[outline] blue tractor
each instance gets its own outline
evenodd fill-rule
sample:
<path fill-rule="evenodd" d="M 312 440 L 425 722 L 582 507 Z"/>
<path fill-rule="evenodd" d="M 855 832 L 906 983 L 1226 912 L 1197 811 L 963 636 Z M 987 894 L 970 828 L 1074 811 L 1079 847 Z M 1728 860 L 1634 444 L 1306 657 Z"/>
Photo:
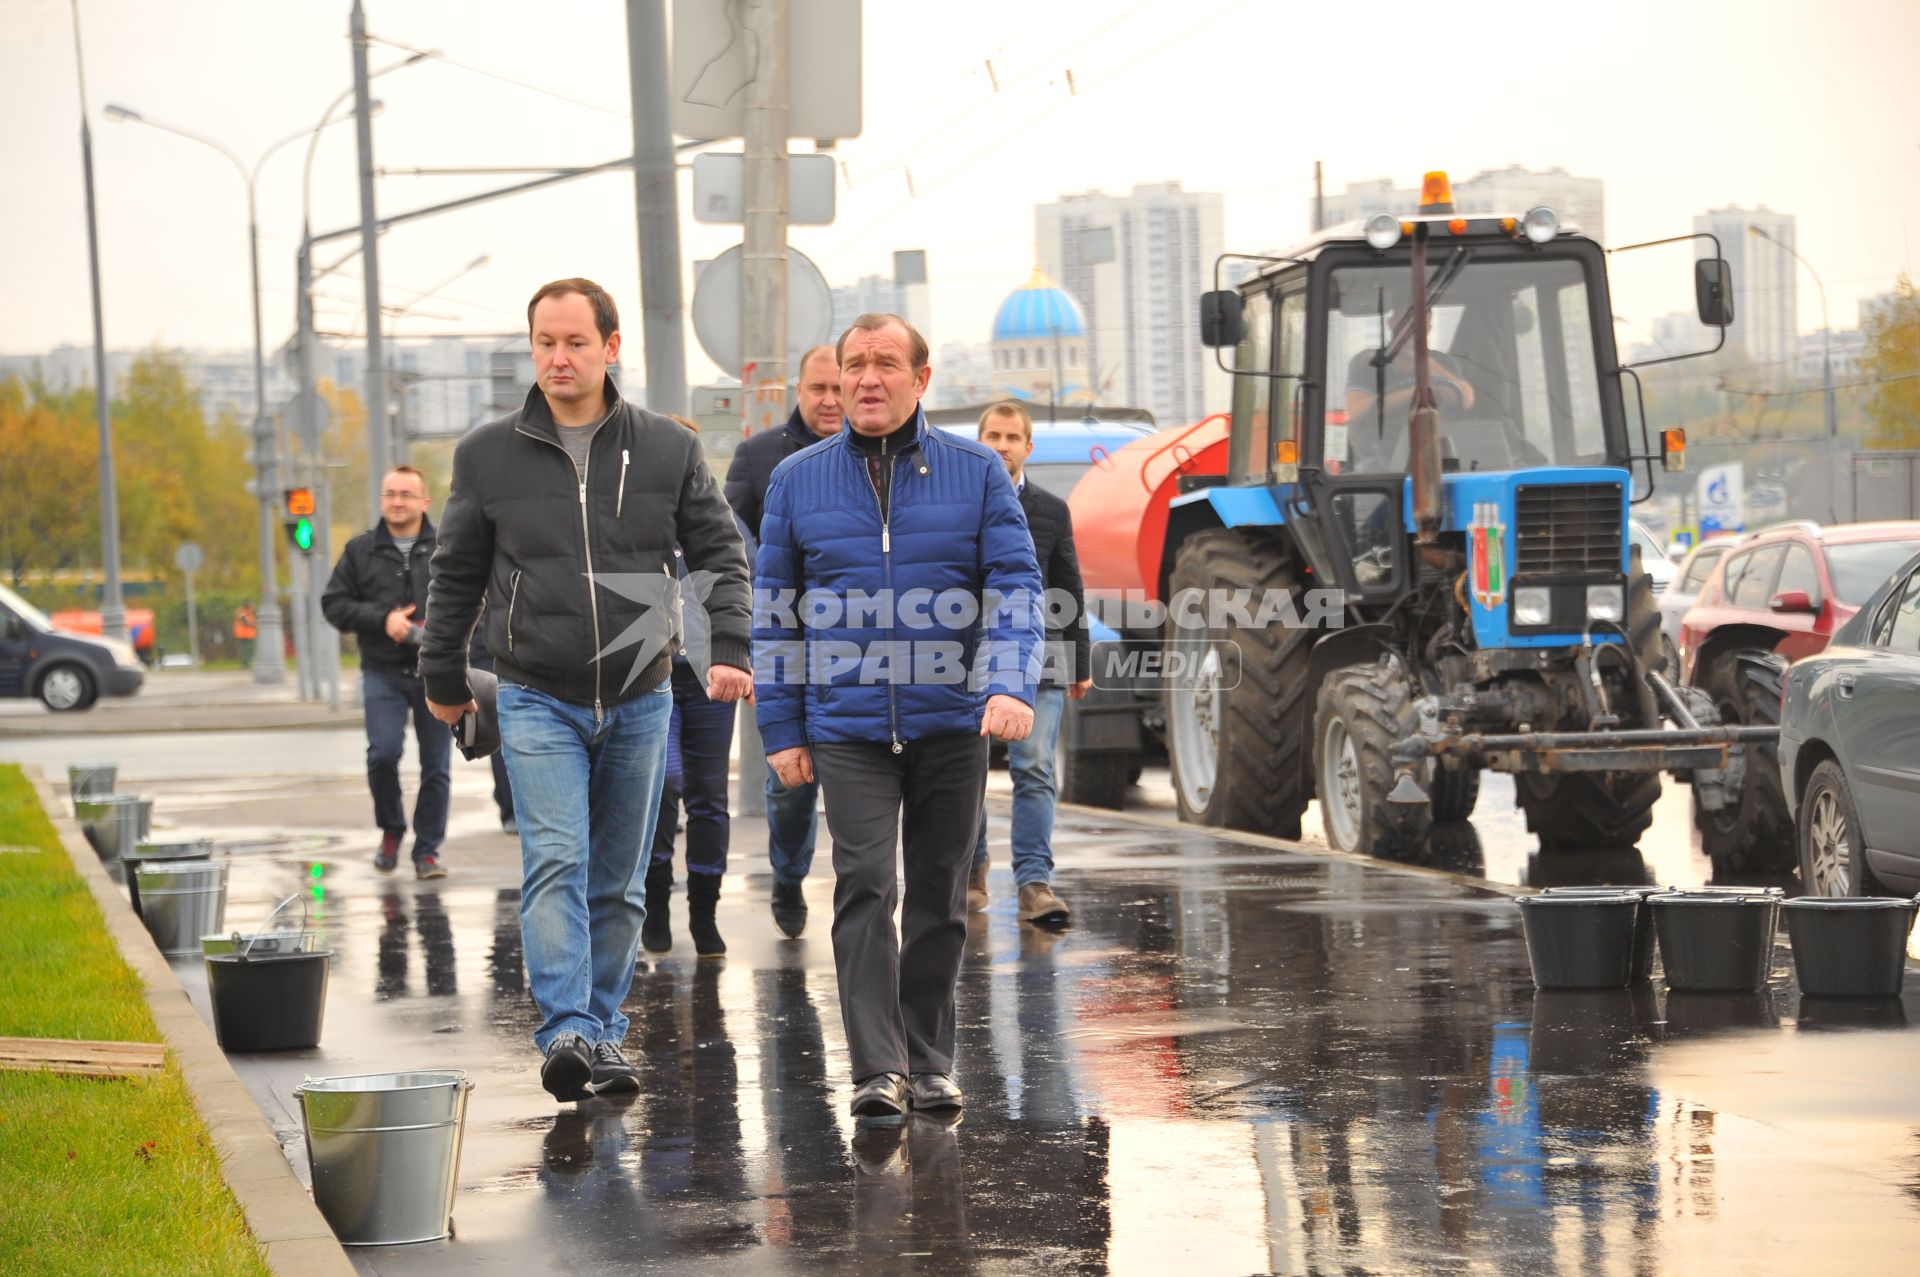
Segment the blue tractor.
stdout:
<path fill-rule="evenodd" d="M 1162 557 L 1165 736 L 1181 816 L 1192 822 L 1296 837 L 1307 801 L 1319 797 L 1328 839 L 1337 848 L 1391 856 L 1418 851 L 1438 821 L 1465 820 L 1475 805 L 1483 768 L 1513 773 L 1519 805 L 1545 853 L 1631 846 L 1649 824 L 1664 770 L 1693 783 L 1697 808 L 1716 812 L 1738 796 L 1746 742 L 1774 730 L 1721 725 L 1713 705 L 1666 669 L 1651 584 L 1627 533 L 1630 505 L 1651 495 L 1656 465 L 1684 469 L 1684 436 L 1673 430 L 1651 447 L 1636 374 L 1615 353 L 1605 250 L 1542 207 L 1512 217 L 1456 214 L 1442 173 L 1428 175 L 1420 213 L 1328 231 L 1287 256 L 1247 257 L 1248 277 L 1201 299 L 1202 338 L 1234 378 L 1226 474 L 1193 479 L 1171 505 Z M 1724 334 L 1732 315 L 1729 271 L 1710 235 L 1704 241 L 1694 271 L 1699 319 Z"/>

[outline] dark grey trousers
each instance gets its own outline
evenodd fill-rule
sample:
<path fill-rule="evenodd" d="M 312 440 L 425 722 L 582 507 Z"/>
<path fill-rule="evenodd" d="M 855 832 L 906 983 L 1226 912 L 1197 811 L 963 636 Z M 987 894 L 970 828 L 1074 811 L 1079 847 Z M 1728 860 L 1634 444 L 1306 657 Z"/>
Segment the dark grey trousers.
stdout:
<path fill-rule="evenodd" d="M 911 742 L 897 756 L 886 743 L 815 743 L 811 752 L 824 799 L 836 877 L 832 936 L 843 1022 L 855 1082 L 879 1073 L 951 1073 L 953 1066 L 955 986 L 966 935 L 965 884 L 977 830 L 988 759 L 988 740 L 974 735 L 952 735 Z M 898 891 L 896 845 L 904 865 L 905 889 L 898 940 L 892 920 Z"/>

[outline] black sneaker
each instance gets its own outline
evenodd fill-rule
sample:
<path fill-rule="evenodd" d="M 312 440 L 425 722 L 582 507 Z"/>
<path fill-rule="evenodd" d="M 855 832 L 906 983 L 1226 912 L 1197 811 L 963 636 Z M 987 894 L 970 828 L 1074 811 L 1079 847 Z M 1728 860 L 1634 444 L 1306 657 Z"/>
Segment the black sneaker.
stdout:
<path fill-rule="evenodd" d="M 589 1098 L 591 1094 L 589 1088 L 593 1074 L 593 1064 L 588 1045 L 578 1033 L 567 1032 L 556 1037 L 547 1048 L 541 1071 L 542 1086 L 551 1094 L 562 1101 L 574 1101 Z"/>
<path fill-rule="evenodd" d="M 437 854 L 429 853 L 415 859 L 416 878 L 422 880 L 446 878 L 449 871 L 441 864 Z"/>
<path fill-rule="evenodd" d="M 640 1080 L 637 1070 L 625 1059 L 618 1043 L 608 1040 L 593 1044 L 592 1053 L 590 1091 L 599 1096 L 636 1093 L 640 1090 Z"/>
<path fill-rule="evenodd" d="M 808 917 L 808 907 L 804 897 L 802 885 L 798 883 L 789 884 L 776 881 L 773 887 L 771 907 L 772 915 L 778 929 L 787 938 L 799 938 L 802 934 Z"/>
<path fill-rule="evenodd" d="M 373 860 L 374 867 L 380 872 L 392 872 L 397 864 L 397 857 L 402 839 L 401 834 L 385 833 L 383 835 L 380 848 Z"/>

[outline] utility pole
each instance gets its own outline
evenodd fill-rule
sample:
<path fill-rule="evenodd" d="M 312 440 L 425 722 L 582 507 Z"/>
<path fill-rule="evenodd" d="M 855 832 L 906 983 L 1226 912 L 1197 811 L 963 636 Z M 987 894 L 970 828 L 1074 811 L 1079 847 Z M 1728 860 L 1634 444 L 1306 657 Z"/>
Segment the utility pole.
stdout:
<path fill-rule="evenodd" d="M 351 13 L 351 36 L 360 185 L 361 232 L 366 321 L 366 387 L 365 404 L 368 447 L 368 507 L 377 518 L 380 508 L 379 490 L 386 470 L 390 463 L 381 308 L 378 263 L 378 234 L 373 181 L 374 173 L 365 12 L 361 0 L 354 0 Z"/>
<path fill-rule="evenodd" d="M 1322 180 L 1322 162 L 1317 160 L 1314 164 L 1314 198 L 1313 231 L 1317 233 L 1325 228 L 1324 199 Z"/>
<path fill-rule="evenodd" d="M 688 399 L 683 320 L 682 261 L 678 222 L 676 159 L 670 124 L 670 78 L 667 58 L 665 0 L 628 0 L 629 65 L 646 387 L 646 406 L 653 411 L 686 415 Z"/>
<path fill-rule="evenodd" d="M 103 581 L 100 611 L 103 637 L 123 641 L 128 638 L 121 578 L 117 501 L 110 415 L 111 386 L 108 381 L 104 338 L 92 156 L 77 1 L 73 0 L 72 12 L 81 104 L 81 142 L 85 191 L 94 350 Z"/>
<path fill-rule="evenodd" d="M 778 428 L 786 416 L 786 368 L 788 341 L 787 284 L 789 70 L 788 66 L 788 0 L 748 0 L 742 11 L 743 24 L 759 55 L 747 91 L 744 116 L 744 166 L 745 196 L 742 289 L 743 386 L 746 400 L 745 434 L 751 435 Z"/>

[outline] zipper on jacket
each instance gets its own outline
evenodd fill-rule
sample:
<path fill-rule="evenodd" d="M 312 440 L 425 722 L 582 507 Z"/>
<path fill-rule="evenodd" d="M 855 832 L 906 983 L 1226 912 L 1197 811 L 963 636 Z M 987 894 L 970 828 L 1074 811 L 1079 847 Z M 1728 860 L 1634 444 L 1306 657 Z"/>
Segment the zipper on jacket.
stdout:
<path fill-rule="evenodd" d="M 890 600 L 893 596 L 891 569 L 890 516 L 896 485 L 897 458 L 888 458 L 886 451 L 887 439 L 881 440 L 881 456 L 888 473 L 888 499 L 882 503 L 879 489 L 863 457 L 860 462 L 875 496 L 877 510 L 882 520 L 882 555 L 884 587 Z M 891 745 L 891 752 L 897 756 L 904 751 L 898 728 L 896 681 L 890 676 L 887 686 Z M 888 629 L 890 649 L 897 640 L 895 629 L 890 625 Z"/>
<path fill-rule="evenodd" d="M 579 468 L 578 500 L 581 514 L 584 553 L 586 560 L 590 615 L 596 655 L 593 660 L 595 689 L 594 706 L 596 725 L 602 720 L 600 647 L 601 640 L 592 563 L 590 531 L 586 505 L 587 487 L 587 475 L 590 469 L 591 440 L 588 455 Z M 567 457 L 569 466 L 573 465 L 571 455 L 560 442 L 516 427 L 516 432 L 558 448 Z"/>
<path fill-rule="evenodd" d="M 622 448 L 622 465 L 616 502 L 616 519 L 621 516 L 624 499 L 624 485 L 629 463 L 629 450 Z"/>
<path fill-rule="evenodd" d="M 510 653 L 514 650 L 513 621 L 517 600 L 517 589 L 523 571 L 516 569 L 511 577 L 509 607 L 507 615 L 507 648 Z"/>
<path fill-rule="evenodd" d="M 587 476 L 590 471 L 590 455 L 583 464 L 578 493 L 587 575 L 594 648 L 596 654 L 593 660 L 595 689 L 594 704 L 596 726 L 602 719 L 601 684 L 601 662 L 600 655 L 602 644 L 598 615 L 587 503 Z"/>

